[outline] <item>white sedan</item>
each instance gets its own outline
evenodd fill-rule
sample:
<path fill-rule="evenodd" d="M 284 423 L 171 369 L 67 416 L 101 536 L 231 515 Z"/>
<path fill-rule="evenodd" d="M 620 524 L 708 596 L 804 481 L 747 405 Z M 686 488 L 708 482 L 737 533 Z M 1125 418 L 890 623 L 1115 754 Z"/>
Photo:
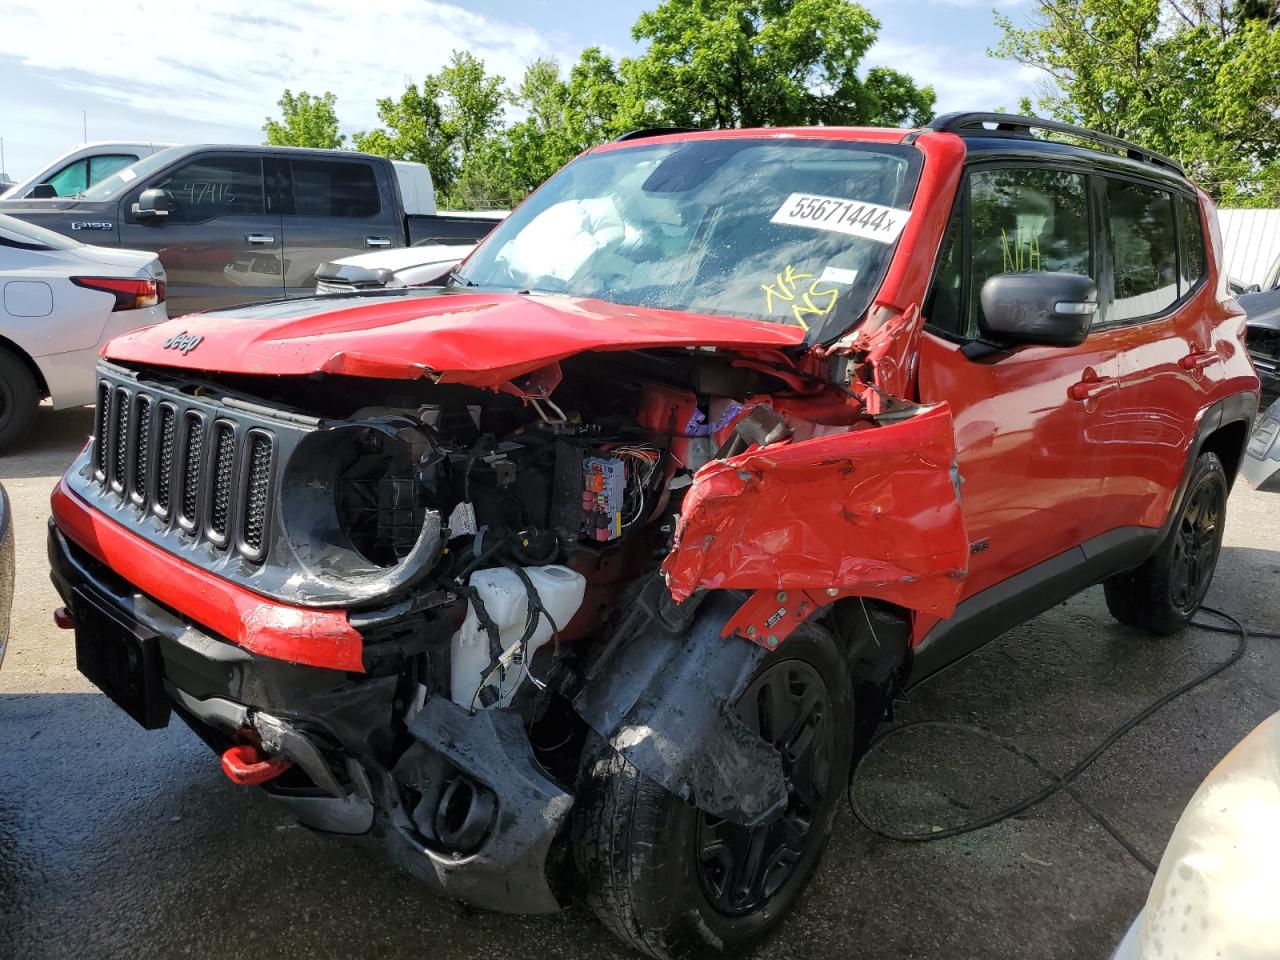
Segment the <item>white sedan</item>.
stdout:
<path fill-rule="evenodd" d="M 49 396 L 55 409 L 92 403 L 95 398 L 94 370 L 100 350 L 107 341 L 130 330 L 165 320 L 165 271 L 154 253 L 84 245 L 55 232 L 0 214 L 0 450 L 20 440 L 33 424 L 38 403 Z"/>

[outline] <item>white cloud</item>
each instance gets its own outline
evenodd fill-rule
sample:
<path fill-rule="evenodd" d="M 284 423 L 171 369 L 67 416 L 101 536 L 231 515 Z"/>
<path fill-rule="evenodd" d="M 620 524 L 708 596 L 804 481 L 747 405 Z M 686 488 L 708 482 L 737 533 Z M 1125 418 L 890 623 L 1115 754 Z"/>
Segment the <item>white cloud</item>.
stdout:
<path fill-rule="evenodd" d="M 48 0 L 19 4 L 0 0 L 0 51 L 40 77 L 68 90 L 137 110 L 216 125 L 255 128 L 271 113 L 283 87 L 335 93 L 344 130 L 366 128 L 376 123 L 375 98 L 399 93 L 407 80 L 416 80 L 443 65 L 453 49 L 468 49 L 484 60 L 489 69 L 515 82 L 531 60 L 567 50 L 567 41 L 518 23 L 486 17 L 452 4 L 418 0 L 382 0 L 363 4 L 342 0 L 294 0 L 287 5 L 241 0 L 131 0 Z"/>
<path fill-rule="evenodd" d="M 921 85 L 933 85 L 937 95 L 936 112 L 940 114 L 960 110 L 991 110 L 1003 108 L 1015 113 L 1021 96 L 1035 96 L 1041 76 L 1039 72 L 1021 65 L 987 56 L 983 50 L 940 49 L 933 45 L 897 41 L 882 37 L 870 50 L 864 62 L 870 65 L 891 67 L 909 74 Z"/>

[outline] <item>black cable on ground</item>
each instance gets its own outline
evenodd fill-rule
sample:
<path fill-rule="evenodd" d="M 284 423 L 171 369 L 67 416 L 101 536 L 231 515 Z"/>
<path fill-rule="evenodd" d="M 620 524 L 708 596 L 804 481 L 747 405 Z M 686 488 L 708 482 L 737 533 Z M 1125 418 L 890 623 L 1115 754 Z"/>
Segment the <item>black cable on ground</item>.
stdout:
<path fill-rule="evenodd" d="M 1203 606 L 1199 610 L 1227 621 L 1232 626 L 1226 627 L 1193 620 L 1191 626 L 1212 632 L 1237 635 L 1238 641 L 1231 655 L 1155 701 L 1116 727 L 1067 773 L 1060 775 L 1012 741 L 978 724 L 930 720 L 909 722 L 890 729 L 877 736 L 850 774 L 847 797 L 851 811 L 860 823 L 877 836 L 900 842 L 930 842 L 975 832 L 1022 813 L 1061 791 L 1066 793 L 1124 848 L 1144 868 L 1154 874 L 1157 868 L 1139 851 L 1093 806 L 1070 785 L 1126 734 L 1171 702 L 1224 671 L 1242 658 L 1251 636 L 1280 640 L 1280 633 L 1248 630 L 1242 623 L 1223 611 Z M 979 818 L 950 827 L 926 833 L 899 832 L 874 824 L 854 795 L 855 779 L 868 758 L 887 741 L 905 732 L 926 727 L 978 735 L 996 743 L 1034 768 L 1052 781 L 1036 793 Z"/>

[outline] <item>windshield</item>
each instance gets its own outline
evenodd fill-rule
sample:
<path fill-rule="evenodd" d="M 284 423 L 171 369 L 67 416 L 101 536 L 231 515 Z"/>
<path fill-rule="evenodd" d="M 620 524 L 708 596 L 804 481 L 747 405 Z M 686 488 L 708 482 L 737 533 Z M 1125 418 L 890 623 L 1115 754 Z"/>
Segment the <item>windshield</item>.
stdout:
<path fill-rule="evenodd" d="M 110 199 L 140 178 L 145 177 L 186 153 L 186 149 L 179 147 L 171 147 L 153 154 L 125 168 L 95 184 L 81 195 L 82 199 L 93 201 L 100 201 Z"/>
<path fill-rule="evenodd" d="M 70 249 L 82 246 L 79 242 L 53 231 L 7 215 L 0 215 L 0 245 L 22 249 L 37 250 L 49 250 Z"/>
<path fill-rule="evenodd" d="M 920 166 L 919 153 L 912 147 L 810 139 L 725 138 L 607 150 L 585 155 L 563 169 L 490 234 L 456 275 L 462 284 L 597 298 L 623 304 L 739 317 L 802 326 L 811 342 L 833 339 L 853 325 L 866 309 L 885 272 L 908 213 Z"/>

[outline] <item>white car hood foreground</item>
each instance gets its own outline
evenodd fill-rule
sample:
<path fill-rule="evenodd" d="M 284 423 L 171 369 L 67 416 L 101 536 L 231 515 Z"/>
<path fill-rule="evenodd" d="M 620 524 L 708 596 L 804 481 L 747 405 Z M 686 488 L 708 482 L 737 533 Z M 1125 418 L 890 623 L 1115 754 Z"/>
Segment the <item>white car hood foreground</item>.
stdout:
<path fill-rule="evenodd" d="M 1260 724 L 1219 763 L 1197 790 L 1176 826 L 1160 864 L 1145 906 L 1114 955 L 1114 960 L 1167 960 L 1171 958 L 1223 958 L 1227 960 L 1259 960 L 1280 956 L 1280 712 Z"/>

